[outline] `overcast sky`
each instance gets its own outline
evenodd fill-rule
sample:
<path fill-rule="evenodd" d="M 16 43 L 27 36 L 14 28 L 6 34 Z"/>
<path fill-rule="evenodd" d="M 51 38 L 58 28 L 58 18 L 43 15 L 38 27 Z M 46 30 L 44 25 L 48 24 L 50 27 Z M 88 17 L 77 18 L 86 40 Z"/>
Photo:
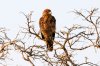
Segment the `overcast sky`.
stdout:
<path fill-rule="evenodd" d="M 15 38 L 14 37 L 17 31 L 18 32 L 20 29 L 20 27 L 25 25 L 26 21 L 24 15 L 20 12 L 23 12 L 27 14 L 28 13 L 31 11 L 33 11 L 33 21 L 37 22 L 36 23 L 37 28 L 38 27 L 38 23 L 39 19 L 41 16 L 43 10 L 47 8 L 51 9 L 52 11 L 52 15 L 54 15 L 57 21 L 57 30 L 59 30 L 63 28 L 64 26 L 68 26 L 74 24 L 80 23 L 81 24 L 81 22 L 79 22 L 79 20 L 75 17 L 77 16 L 70 11 L 85 9 L 89 10 L 95 8 L 100 8 L 100 0 L 0 0 L 0 27 L 4 27 L 10 30 L 8 31 L 9 35 L 11 38 Z"/>
<path fill-rule="evenodd" d="M 24 12 L 26 14 L 30 12 L 30 11 L 34 11 L 33 15 L 33 19 L 36 23 L 37 25 L 35 26 L 38 26 L 38 21 L 40 17 L 43 10 L 47 8 L 51 9 L 52 11 L 52 13 L 55 17 L 57 21 L 57 28 L 61 28 L 65 26 L 68 26 L 74 24 L 78 22 L 78 19 L 77 19 L 75 14 L 70 11 L 74 11 L 74 9 L 77 10 L 86 9 L 99 8 L 100 4 L 100 0 L 74 0 L 76 1 L 72 0 L 0 0 L 0 27 L 5 27 L 11 31 L 9 32 L 13 34 L 12 35 L 16 33 L 20 28 L 20 26 L 21 26 L 25 25 L 25 20 L 26 22 L 25 18 L 21 12 Z"/>

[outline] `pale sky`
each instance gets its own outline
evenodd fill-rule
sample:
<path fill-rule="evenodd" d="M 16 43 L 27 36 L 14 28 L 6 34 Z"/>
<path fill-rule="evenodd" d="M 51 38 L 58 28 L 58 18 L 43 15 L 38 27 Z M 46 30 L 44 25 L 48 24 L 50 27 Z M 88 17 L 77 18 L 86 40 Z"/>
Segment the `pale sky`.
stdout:
<path fill-rule="evenodd" d="M 100 8 L 100 0 L 0 0 L 0 27 L 4 27 L 8 29 L 9 31 L 8 30 L 9 37 L 14 38 L 15 38 L 16 33 L 20 30 L 20 27 L 25 25 L 26 21 L 25 17 L 24 16 L 21 12 L 23 12 L 27 14 L 28 13 L 31 11 L 33 11 L 33 21 L 37 22 L 36 23 L 35 27 L 36 26 L 38 29 L 38 22 L 43 10 L 47 8 L 51 9 L 52 11 L 52 15 L 54 15 L 57 21 L 56 24 L 57 22 L 57 30 L 61 30 L 63 27 L 67 26 L 71 26 L 73 24 L 85 24 L 78 21 L 82 19 L 78 19 L 75 14 L 70 11 L 74 11 L 74 9 L 77 10 L 85 9 L 89 10 L 95 8 Z"/>
<path fill-rule="evenodd" d="M 0 27 L 5 27 L 10 30 L 11 33 L 14 34 L 21 28 L 18 27 L 25 25 L 25 17 L 20 13 L 22 12 L 26 13 L 26 14 L 30 12 L 30 11 L 34 11 L 33 16 L 34 19 L 33 19 L 36 23 L 37 25 L 35 26 L 38 26 L 38 21 L 41 15 L 42 11 L 46 8 L 48 8 L 52 10 L 52 14 L 54 15 L 57 21 L 57 28 L 60 29 L 58 28 L 63 28 L 65 26 L 71 25 L 78 22 L 78 19 L 77 19 L 75 14 L 70 11 L 74 11 L 74 9 L 77 10 L 86 9 L 99 8 L 100 4 L 99 6 L 100 0 L 74 0 L 76 1 L 70 0 L 58 0 L 60 1 L 56 0 L 0 0 Z"/>

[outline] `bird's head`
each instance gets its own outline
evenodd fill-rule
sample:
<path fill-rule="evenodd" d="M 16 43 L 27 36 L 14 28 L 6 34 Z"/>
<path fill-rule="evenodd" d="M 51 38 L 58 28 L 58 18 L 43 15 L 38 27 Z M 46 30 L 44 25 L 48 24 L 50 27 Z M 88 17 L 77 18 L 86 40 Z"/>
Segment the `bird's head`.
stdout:
<path fill-rule="evenodd" d="M 50 14 L 51 16 L 52 13 L 50 9 L 46 9 L 43 11 L 43 15 L 49 15 Z"/>

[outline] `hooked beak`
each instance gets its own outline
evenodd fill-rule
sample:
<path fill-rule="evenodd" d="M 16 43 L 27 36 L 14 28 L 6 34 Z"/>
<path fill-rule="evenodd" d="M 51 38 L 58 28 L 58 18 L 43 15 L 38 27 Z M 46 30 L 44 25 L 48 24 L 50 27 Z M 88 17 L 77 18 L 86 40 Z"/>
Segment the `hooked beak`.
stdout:
<path fill-rule="evenodd" d="M 49 12 L 49 14 L 52 14 L 52 12 Z"/>

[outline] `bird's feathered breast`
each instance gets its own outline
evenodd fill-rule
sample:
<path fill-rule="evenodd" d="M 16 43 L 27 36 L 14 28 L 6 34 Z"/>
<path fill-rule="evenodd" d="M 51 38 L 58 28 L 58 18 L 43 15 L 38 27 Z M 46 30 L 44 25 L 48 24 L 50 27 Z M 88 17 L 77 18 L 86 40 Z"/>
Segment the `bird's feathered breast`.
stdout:
<path fill-rule="evenodd" d="M 41 17 L 39 22 L 40 26 L 40 30 L 42 30 L 54 32 L 56 28 L 55 25 L 57 24 L 55 23 L 56 21 L 54 17 L 55 16 L 50 15 L 46 15 Z"/>

